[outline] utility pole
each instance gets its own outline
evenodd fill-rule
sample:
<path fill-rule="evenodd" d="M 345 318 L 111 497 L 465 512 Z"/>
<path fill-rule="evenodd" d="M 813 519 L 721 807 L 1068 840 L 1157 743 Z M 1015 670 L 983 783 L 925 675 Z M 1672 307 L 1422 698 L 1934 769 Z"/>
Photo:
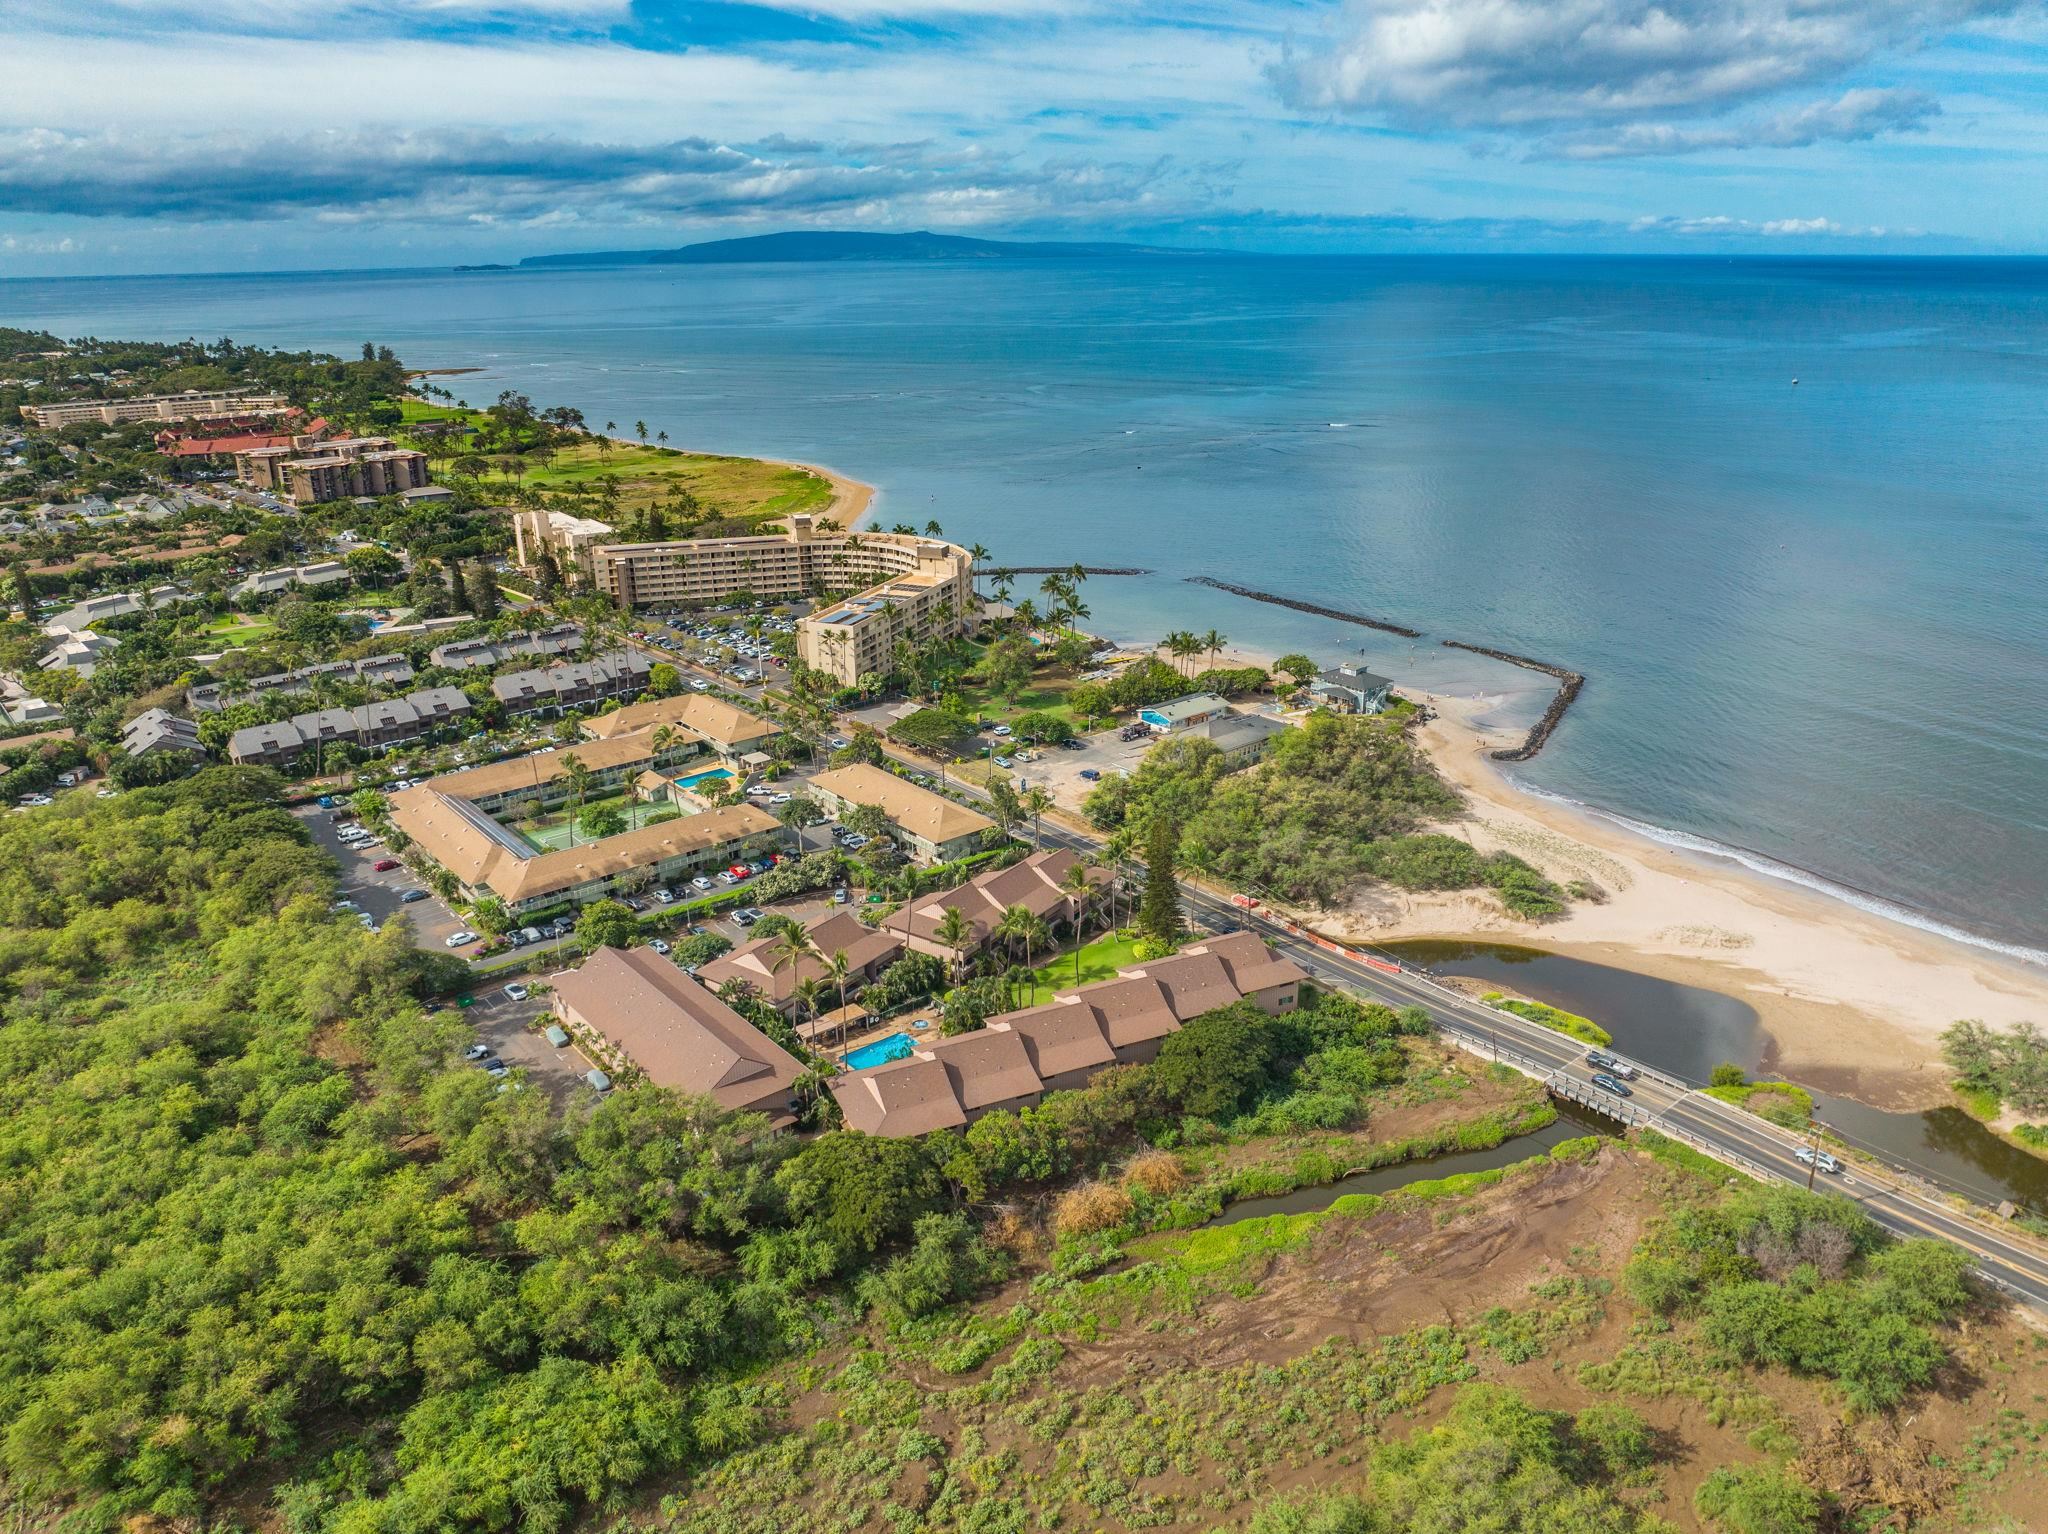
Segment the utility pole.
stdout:
<path fill-rule="evenodd" d="M 1808 1127 L 1811 1140 L 1810 1148 L 1813 1154 L 1809 1164 L 1809 1174 L 1806 1188 L 1809 1193 L 1813 1190 L 1819 1159 L 1819 1139 L 1822 1126 L 1818 1118 L 1810 1118 Z"/>

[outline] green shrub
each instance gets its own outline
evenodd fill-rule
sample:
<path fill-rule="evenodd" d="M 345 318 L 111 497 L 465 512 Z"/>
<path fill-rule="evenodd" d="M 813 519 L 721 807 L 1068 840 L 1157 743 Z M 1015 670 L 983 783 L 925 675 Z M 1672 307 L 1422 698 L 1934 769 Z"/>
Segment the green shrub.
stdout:
<path fill-rule="evenodd" d="M 1542 1003 L 1507 998 L 1500 992 L 1489 992 L 1482 999 L 1485 1003 L 1594 1046 L 1605 1047 L 1612 1044 L 1612 1035 L 1591 1020 Z"/>
<path fill-rule="evenodd" d="M 1814 1534 L 1823 1527 L 1825 1504 L 1820 1495 L 1777 1469 L 1753 1467 L 1718 1467 L 1707 1476 L 1696 1493 L 1693 1505 L 1701 1517 L 1715 1523 L 1727 1534 Z"/>

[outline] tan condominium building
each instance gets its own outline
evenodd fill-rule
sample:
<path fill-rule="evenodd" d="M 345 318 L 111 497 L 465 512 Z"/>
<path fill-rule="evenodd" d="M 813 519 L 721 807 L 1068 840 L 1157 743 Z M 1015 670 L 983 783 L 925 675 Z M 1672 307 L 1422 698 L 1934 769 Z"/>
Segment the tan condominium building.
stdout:
<path fill-rule="evenodd" d="M 876 806 L 893 827 L 900 848 L 914 860 L 928 863 L 952 861 L 978 850 L 995 823 L 988 817 L 871 764 L 861 763 L 820 772 L 811 780 L 810 792 L 829 813 L 839 817 L 856 805 Z"/>
<path fill-rule="evenodd" d="M 702 604 L 720 601 L 742 592 L 761 598 L 799 598 L 852 589 L 856 595 L 799 621 L 798 653 L 804 663 L 852 686 L 863 675 L 890 671 L 898 640 L 947 637 L 971 626 L 974 612 L 973 557 L 957 545 L 921 536 L 873 532 L 843 532 L 803 515 L 791 516 L 786 531 L 732 537 L 645 543 L 618 543 L 605 523 L 548 511 L 522 511 L 513 518 L 518 559 L 532 565 L 545 548 L 563 569 L 578 569 L 595 588 L 627 607 Z"/>
<path fill-rule="evenodd" d="M 637 1071 L 653 1084 L 679 1092 L 712 1097 L 723 1109 L 765 1113 L 772 1128 L 788 1128 L 796 1119 L 795 1083 L 804 1070 L 802 1063 L 664 957 L 646 948 L 598 948 L 580 968 L 550 975 L 550 1004 L 555 1015 L 585 1050 L 616 1072 Z"/>
<path fill-rule="evenodd" d="M 452 774 L 390 796 L 390 818 L 427 857 L 454 876 L 468 899 L 495 897 L 518 916 L 566 904 L 582 904 L 725 867 L 785 846 L 789 833 L 766 811 L 743 803 L 646 825 L 598 840 L 544 850 L 489 813 L 460 774 Z M 492 798 L 517 802 L 521 785 L 499 783 Z"/>
<path fill-rule="evenodd" d="M 1156 1057 L 1163 1042 L 1195 1016 L 1246 1000 L 1273 1016 L 1295 1009 L 1308 976 L 1290 960 L 1272 953 L 1255 934 L 1241 932 L 1194 943 L 1168 958 L 1139 962 L 1119 970 L 1117 978 L 1060 991 L 1047 1003 L 990 1018 L 983 1030 L 920 1043 L 901 1061 L 837 1075 L 830 1086 L 849 1128 L 880 1136 L 907 1137 L 963 1126 L 990 1112 L 1033 1106 L 1048 1092 L 1078 1088 L 1111 1064 L 1145 1064 Z"/>
<path fill-rule="evenodd" d="M 115 400 L 77 400 L 20 407 L 21 415 L 29 424 L 42 429 L 55 429 L 86 421 L 114 424 L 143 420 L 176 421 L 188 419 L 280 413 L 290 408 L 284 395 L 263 393 L 194 393 L 138 397 Z"/>
<path fill-rule="evenodd" d="M 702 741 L 729 766 L 744 764 L 753 753 L 765 752 L 780 732 L 781 727 L 720 699 L 693 692 L 626 705 L 582 722 L 581 733 L 596 741 L 631 736 L 651 736 L 665 728 L 671 740 L 679 736 Z"/>
<path fill-rule="evenodd" d="M 427 487 L 429 480 L 426 454 L 398 446 L 389 438 L 370 437 L 330 440 L 309 451 L 293 446 L 257 448 L 235 454 L 236 476 L 246 486 L 284 496 L 300 506 L 362 496 L 377 497 Z"/>

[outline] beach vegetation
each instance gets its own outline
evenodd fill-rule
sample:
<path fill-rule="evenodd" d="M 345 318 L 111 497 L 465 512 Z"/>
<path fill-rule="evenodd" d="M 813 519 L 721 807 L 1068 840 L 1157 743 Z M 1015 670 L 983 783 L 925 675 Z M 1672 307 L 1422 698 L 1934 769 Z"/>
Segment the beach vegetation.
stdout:
<path fill-rule="evenodd" d="M 1596 1047 L 1605 1047 L 1613 1043 L 1611 1034 L 1588 1018 L 1539 1002 L 1507 997 L 1501 992 L 1488 992 L 1481 998 L 1487 1004 Z"/>
<path fill-rule="evenodd" d="M 1811 1093 L 1795 1084 L 1771 1081 L 1751 1082 L 1738 1069 L 1732 1081 L 1725 1079 L 1726 1069 L 1717 1069 L 1715 1079 L 1704 1091 L 1707 1095 L 1743 1108 L 1781 1127 L 1799 1130 L 1807 1128 L 1814 1115 L 1814 1103 Z"/>
<path fill-rule="evenodd" d="M 1940 1035 L 1943 1058 L 1961 1087 L 1974 1092 L 1991 1094 L 2026 1113 L 2048 1112 L 2048 1037 L 2031 1022 L 2022 1022 L 2000 1029 L 1971 1018 L 1954 1023 Z"/>

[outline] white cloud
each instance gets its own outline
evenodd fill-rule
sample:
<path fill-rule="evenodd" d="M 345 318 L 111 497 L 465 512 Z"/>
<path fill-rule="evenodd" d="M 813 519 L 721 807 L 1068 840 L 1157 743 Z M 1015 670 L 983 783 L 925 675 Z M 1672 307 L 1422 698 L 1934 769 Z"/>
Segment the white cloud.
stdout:
<path fill-rule="evenodd" d="M 1797 88 L 1842 78 L 1882 56 L 1909 49 L 1959 27 L 2008 14 L 2019 0 L 1346 0 L 1320 39 L 1291 49 L 1271 73 L 1286 99 L 1301 109 L 1369 114 L 1414 127 L 1549 131 L 1602 125 L 1657 124 L 1670 117 L 1712 119 Z M 1816 130 L 1806 142 L 1842 134 Z"/>
<path fill-rule="evenodd" d="M 1918 91 L 1862 89 L 1787 111 L 1719 126 L 1674 124 L 1667 122 L 1636 123 L 1537 141 L 1533 151 L 1540 157 L 1587 161 L 1763 147 L 1800 148 L 1827 141 L 1862 142 L 1886 133 L 1921 131 L 1942 109 L 1934 97 Z"/>

